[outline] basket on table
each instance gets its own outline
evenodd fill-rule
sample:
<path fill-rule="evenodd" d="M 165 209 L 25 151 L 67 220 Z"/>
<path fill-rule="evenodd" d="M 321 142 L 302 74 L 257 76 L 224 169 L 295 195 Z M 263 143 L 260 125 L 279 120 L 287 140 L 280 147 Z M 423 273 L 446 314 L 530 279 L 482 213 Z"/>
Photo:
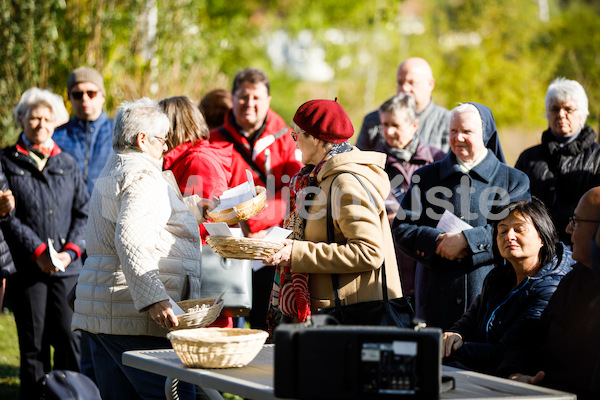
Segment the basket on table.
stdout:
<path fill-rule="evenodd" d="M 220 303 L 215 304 L 216 298 L 203 298 L 199 299 L 185 300 L 177 303 L 180 308 L 187 313 L 177 316 L 180 325 L 171 327 L 171 330 L 179 330 L 184 329 L 199 328 L 207 326 L 214 322 L 220 314 L 224 304 L 223 298 L 218 302 Z M 196 305 L 200 307 L 204 305 L 208 305 L 211 307 L 205 308 L 201 308 L 197 311 L 187 312 L 187 310 L 195 307 Z"/>
<path fill-rule="evenodd" d="M 205 328 L 171 332 L 166 336 L 171 342 L 174 350 L 182 362 L 190 367 L 215 368 L 228 368 L 245 366 L 254 359 L 261 349 L 268 336 L 267 332 L 261 330 L 233 328 Z"/>
<path fill-rule="evenodd" d="M 252 238 L 242 238 L 215 236 L 207 236 L 206 241 L 216 253 L 225 258 L 262 260 L 270 256 L 280 250 L 284 247 L 284 243 Z"/>
<path fill-rule="evenodd" d="M 261 211 L 266 206 L 266 188 L 261 186 L 255 186 L 255 188 L 257 195 L 251 199 L 236 206 L 231 208 L 219 211 L 208 211 L 209 217 L 215 222 L 225 222 L 229 225 L 232 225 L 250 219 Z"/>

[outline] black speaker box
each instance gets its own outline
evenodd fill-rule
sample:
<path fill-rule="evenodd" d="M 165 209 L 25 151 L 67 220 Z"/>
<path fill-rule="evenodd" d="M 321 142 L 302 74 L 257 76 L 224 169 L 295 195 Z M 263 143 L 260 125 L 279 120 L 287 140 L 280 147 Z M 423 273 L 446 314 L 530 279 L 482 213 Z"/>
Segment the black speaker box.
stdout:
<path fill-rule="evenodd" d="M 275 330 L 274 388 L 276 397 L 303 399 L 437 399 L 442 389 L 441 364 L 441 330 L 436 328 L 406 329 L 402 328 L 330 325 L 309 327 L 297 324 L 283 324 Z"/>

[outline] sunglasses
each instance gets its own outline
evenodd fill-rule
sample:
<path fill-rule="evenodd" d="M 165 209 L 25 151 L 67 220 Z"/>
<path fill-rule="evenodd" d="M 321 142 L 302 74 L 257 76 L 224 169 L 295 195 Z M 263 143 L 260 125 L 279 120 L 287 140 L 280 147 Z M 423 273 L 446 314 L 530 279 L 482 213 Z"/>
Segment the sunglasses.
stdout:
<path fill-rule="evenodd" d="M 99 92 L 97 91 L 75 91 L 71 92 L 71 94 L 72 97 L 77 100 L 81 100 L 82 99 L 84 94 L 86 94 L 88 98 L 92 99 L 96 97 Z"/>

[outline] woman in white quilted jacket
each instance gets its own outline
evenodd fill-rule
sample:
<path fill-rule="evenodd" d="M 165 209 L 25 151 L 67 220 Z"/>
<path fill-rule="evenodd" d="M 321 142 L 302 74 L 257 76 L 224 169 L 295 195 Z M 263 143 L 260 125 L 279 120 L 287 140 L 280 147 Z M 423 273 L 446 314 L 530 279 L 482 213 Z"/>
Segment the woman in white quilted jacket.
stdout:
<path fill-rule="evenodd" d="M 167 150 L 166 139 L 170 125 L 169 119 L 152 100 L 145 98 L 132 102 L 124 102 L 118 109 L 114 124 L 113 145 L 115 152 L 109 159 L 95 185 L 91 200 L 86 239 L 87 258 L 78 280 L 72 328 L 83 330 L 89 336 L 96 380 L 103 399 L 164 398 L 164 378 L 147 372 L 124 366 L 121 361 L 123 351 L 145 349 L 170 348 L 170 343 L 165 337 L 169 328 L 178 323 L 169 301 L 199 298 L 201 257 L 198 225 L 202 216 L 195 198 L 188 198 L 189 208 L 180 199 L 162 172 L 162 155 Z M 180 384 L 179 393 L 182 399 L 194 399 L 194 386 L 189 384 Z"/>

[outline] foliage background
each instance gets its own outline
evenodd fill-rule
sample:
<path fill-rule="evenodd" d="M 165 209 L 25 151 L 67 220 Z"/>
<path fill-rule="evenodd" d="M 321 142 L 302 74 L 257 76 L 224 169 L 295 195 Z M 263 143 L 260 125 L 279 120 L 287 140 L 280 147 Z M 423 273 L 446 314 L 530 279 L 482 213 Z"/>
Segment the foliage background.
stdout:
<path fill-rule="evenodd" d="M 363 117 L 395 92 L 395 70 L 401 61 L 410 56 L 422 56 L 431 62 L 436 78 L 435 102 L 450 108 L 460 101 L 476 101 L 492 106 L 502 136 L 516 135 L 515 153 L 537 140 L 545 125 L 543 100 L 548 83 L 557 76 L 565 76 L 583 83 L 590 99 L 590 123 L 594 128 L 600 114 L 600 30 L 596 29 L 600 7 L 594 0 L 383 0 L 367 1 L 345 0 L 249 0 L 242 2 L 223 0 L 45 0 L 14 0 L 0 2 L 0 146 L 12 144 L 18 134 L 12 116 L 12 110 L 23 91 L 32 86 L 46 87 L 67 97 L 65 87 L 69 71 L 80 65 L 90 65 L 102 71 L 108 91 L 106 109 L 111 117 L 120 101 L 146 96 L 158 99 L 173 95 L 186 95 L 198 102 L 203 94 L 216 87 L 230 87 L 230 80 L 238 70 L 247 66 L 256 66 L 266 70 L 272 82 L 273 108 L 289 122 L 300 103 L 312 98 L 337 96 L 359 131 Z M 266 47 L 274 32 L 282 30 L 295 39 L 308 30 L 312 35 L 311 46 L 320 46 L 325 52 L 325 60 L 333 70 L 334 78 L 323 83 L 301 80 L 291 74 L 289 66 L 276 68 L 267 56 Z M 548 4 L 548 22 L 539 16 L 542 4 Z"/>

